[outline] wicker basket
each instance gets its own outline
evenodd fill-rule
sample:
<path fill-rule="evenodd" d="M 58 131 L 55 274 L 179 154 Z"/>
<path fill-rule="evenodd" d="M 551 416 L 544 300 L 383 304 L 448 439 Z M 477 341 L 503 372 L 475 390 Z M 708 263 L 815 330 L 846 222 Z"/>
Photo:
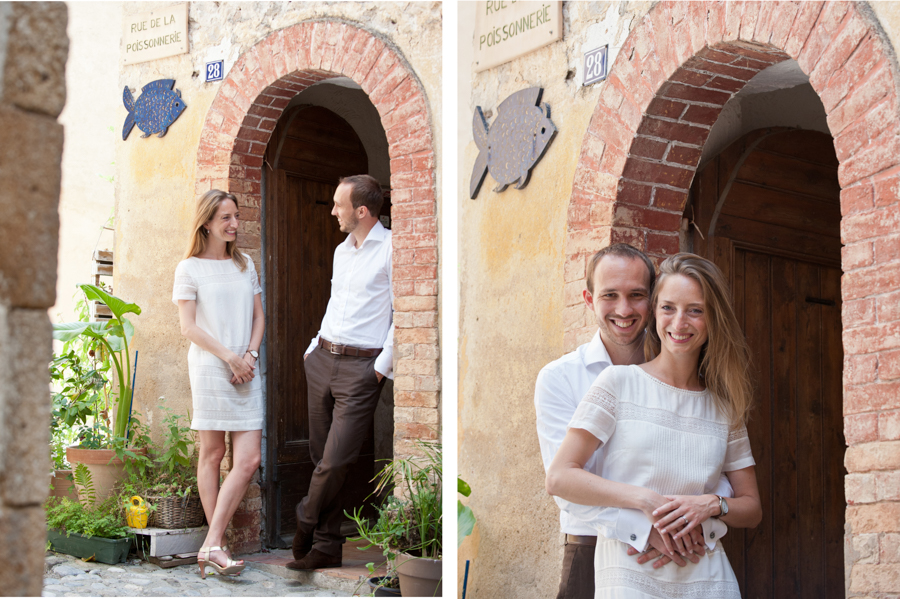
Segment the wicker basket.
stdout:
<path fill-rule="evenodd" d="M 158 497 L 148 497 L 146 501 L 157 508 L 151 512 L 149 527 L 171 529 L 192 528 L 202 526 L 204 519 L 204 513 L 199 496 L 192 495 L 184 498 L 178 496 Z"/>

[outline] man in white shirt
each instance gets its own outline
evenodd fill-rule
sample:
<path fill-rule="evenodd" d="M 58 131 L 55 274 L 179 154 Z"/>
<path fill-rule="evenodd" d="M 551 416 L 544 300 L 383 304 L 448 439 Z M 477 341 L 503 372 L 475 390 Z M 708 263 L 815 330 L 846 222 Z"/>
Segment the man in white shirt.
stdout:
<path fill-rule="evenodd" d="M 640 364 L 644 362 L 643 346 L 644 332 L 650 309 L 649 300 L 655 279 L 655 269 L 651 261 L 640 251 L 626 244 L 614 244 L 595 254 L 589 262 L 583 296 L 586 306 L 596 315 L 598 330 L 591 342 L 545 366 L 538 375 L 535 393 L 538 433 L 545 470 L 549 467 L 565 436 L 568 424 L 578 405 L 602 370 L 610 365 Z M 607 538 L 616 538 L 632 546 L 629 551 L 643 564 L 659 557 L 654 567 L 661 567 L 673 559 L 680 567 L 687 564 L 676 552 L 671 558 L 664 554 L 664 541 L 640 510 L 577 505 L 555 497 L 560 509 L 561 530 L 566 536 L 563 566 L 558 599 L 592 599 L 594 592 L 594 551 L 598 529 Z M 728 528 L 719 520 L 711 519 L 703 524 L 703 540 L 695 534 L 693 552 L 685 557 L 696 563 L 703 550 L 703 542 L 712 547 Z M 606 448 L 602 445 L 587 463 L 584 469 L 599 475 Z M 729 498 L 733 492 L 724 474 L 715 492 Z"/>
<path fill-rule="evenodd" d="M 378 398 L 386 377 L 392 378 L 393 331 L 392 316 L 392 234 L 378 220 L 384 195 L 377 180 L 367 174 L 342 178 L 335 192 L 332 214 L 337 218 L 341 231 L 350 234 L 335 250 L 331 294 L 319 332 L 303 355 L 308 385 L 309 445 L 311 461 L 316 464 L 307 495 L 296 507 L 297 529 L 292 546 L 294 560 L 286 566 L 291 569 L 304 570 L 341 566 L 343 505 L 344 486 L 348 469 L 358 458 L 366 432 L 371 427 Z"/>

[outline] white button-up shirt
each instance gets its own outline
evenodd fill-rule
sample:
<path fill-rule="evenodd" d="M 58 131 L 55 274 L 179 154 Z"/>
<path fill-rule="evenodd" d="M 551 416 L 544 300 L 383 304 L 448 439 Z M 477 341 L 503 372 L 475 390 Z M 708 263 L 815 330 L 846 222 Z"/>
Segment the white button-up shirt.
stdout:
<path fill-rule="evenodd" d="M 353 235 L 349 235 L 335 250 L 331 286 L 331 294 L 320 330 L 307 349 L 307 354 L 314 350 L 321 337 L 333 343 L 367 349 L 384 348 L 375 360 L 375 370 L 392 379 L 393 335 L 392 245 L 391 232 L 377 221 L 361 245 L 355 248 Z"/>
<path fill-rule="evenodd" d="M 587 394 L 598 375 L 612 363 L 597 331 L 590 342 L 552 362 L 541 370 L 536 381 L 535 402 L 537 417 L 537 429 L 544 468 L 548 469 L 566 434 L 569 423 L 583 397 Z M 634 509 L 585 506 L 554 497 L 560 509 L 561 533 L 584 536 L 596 536 L 598 531 L 608 538 L 615 538 L 643 552 L 647 547 L 651 524 L 642 511 Z M 717 518 L 710 518 L 702 524 L 705 541 L 711 550 L 727 530 L 727 526 Z M 606 447 L 604 443 L 585 464 L 584 470 L 600 476 Z M 723 474 L 714 494 L 731 497 L 734 493 L 727 479 Z"/>

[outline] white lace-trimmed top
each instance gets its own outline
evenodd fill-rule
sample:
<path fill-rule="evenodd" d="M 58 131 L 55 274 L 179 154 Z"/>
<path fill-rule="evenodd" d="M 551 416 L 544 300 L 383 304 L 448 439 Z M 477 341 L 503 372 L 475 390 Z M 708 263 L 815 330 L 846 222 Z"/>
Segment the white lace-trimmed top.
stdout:
<path fill-rule="evenodd" d="M 568 427 L 586 429 L 608 447 L 601 474 L 605 478 L 648 488 L 662 494 L 705 494 L 715 489 L 721 473 L 740 469 L 756 464 L 753 459 L 746 428 L 730 430 L 727 421 L 718 413 L 710 391 L 689 391 L 670 386 L 650 375 L 637 365 L 609 367 L 600 374 L 576 411 Z"/>
<path fill-rule="evenodd" d="M 178 300 L 196 300 L 196 325 L 236 354 L 243 355 L 248 348 L 252 330 L 254 296 L 262 292 L 252 259 L 245 254 L 248 266 L 242 273 L 232 260 L 210 260 L 194 257 L 181 261 L 176 269 L 172 300 L 177 304 Z M 262 429 L 264 416 L 261 380 L 259 373 L 248 383 L 233 385 L 230 381 L 233 373 L 227 363 L 192 343 L 188 355 L 189 373 L 193 402 L 192 429 L 199 430 L 244 431 Z"/>

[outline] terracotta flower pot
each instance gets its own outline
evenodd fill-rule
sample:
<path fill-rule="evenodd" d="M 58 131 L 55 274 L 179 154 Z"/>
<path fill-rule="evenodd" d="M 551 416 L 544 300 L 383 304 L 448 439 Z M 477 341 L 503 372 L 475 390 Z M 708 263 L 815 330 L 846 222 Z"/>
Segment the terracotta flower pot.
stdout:
<path fill-rule="evenodd" d="M 77 490 L 74 483 L 71 479 L 72 475 L 72 470 L 55 470 L 51 477 L 51 486 L 50 497 L 65 497 L 74 501 L 78 500 Z"/>
<path fill-rule="evenodd" d="M 79 463 L 85 464 L 91 474 L 96 495 L 96 501 L 101 501 L 111 495 L 115 484 L 125 477 L 124 462 L 116 457 L 115 451 L 108 449 L 86 449 L 78 447 L 70 447 L 65 450 L 68 462 L 74 466 Z M 146 448 L 139 449 L 129 448 L 137 454 L 146 454 Z M 82 491 L 81 487 L 76 483 L 79 495 Z"/>
<path fill-rule="evenodd" d="M 396 559 L 396 569 L 400 579 L 400 588 L 403 597 L 442 597 L 442 560 L 416 557 L 405 553 L 399 555 Z"/>

